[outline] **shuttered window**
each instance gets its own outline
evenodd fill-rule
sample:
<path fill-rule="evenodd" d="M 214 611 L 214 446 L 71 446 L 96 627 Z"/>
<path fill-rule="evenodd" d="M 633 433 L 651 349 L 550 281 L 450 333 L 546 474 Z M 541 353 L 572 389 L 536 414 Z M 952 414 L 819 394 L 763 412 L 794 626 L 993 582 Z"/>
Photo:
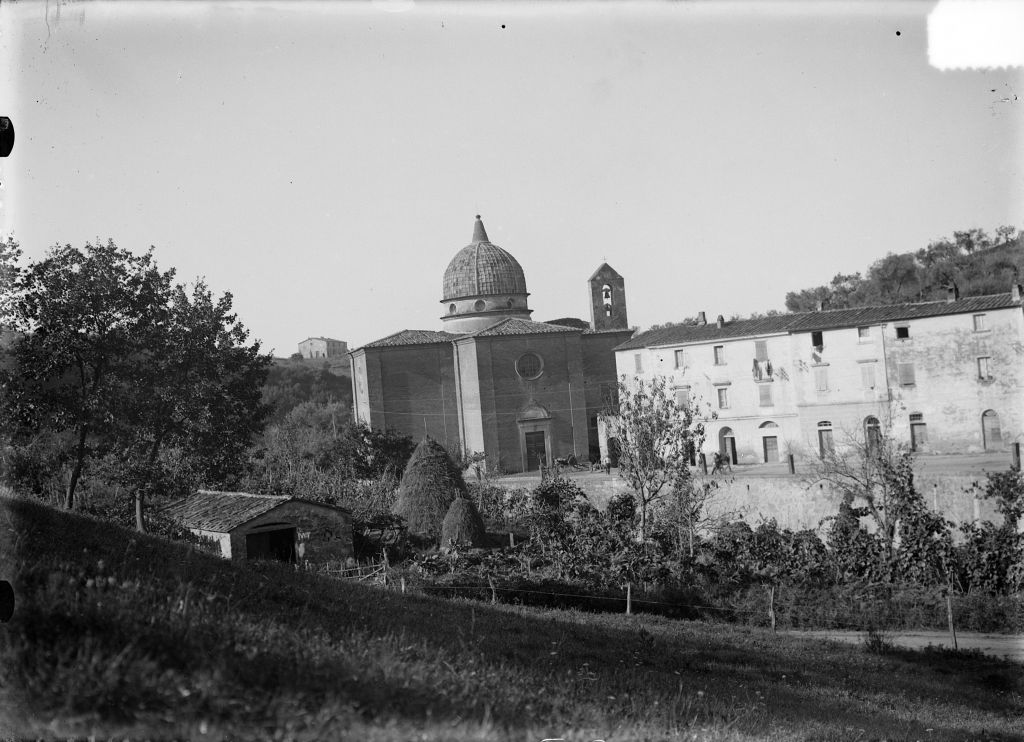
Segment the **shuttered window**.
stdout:
<path fill-rule="evenodd" d="M 814 369 L 816 391 L 820 392 L 829 390 L 828 381 L 828 368 L 825 366 L 819 366 Z"/>
<path fill-rule="evenodd" d="M 914 364 L 911 362 L 902 362 L 897 364 L 899 380 L 901 386 L 912 386 L 916 384 Z"/>
<path fill-rule="evenodd" d="M 874 364 L 863 364 L 861 367 L 861 374 L 862 388 L 866 390 L 873 390 L 876 384 L 875 375 L 875 368 Z"/>
<path fill-rule="evenodd" d="M 759 406 L 764 407 L 772 406 L 773 404 L 772 384 L 758 384 L 759 402 Z"/>

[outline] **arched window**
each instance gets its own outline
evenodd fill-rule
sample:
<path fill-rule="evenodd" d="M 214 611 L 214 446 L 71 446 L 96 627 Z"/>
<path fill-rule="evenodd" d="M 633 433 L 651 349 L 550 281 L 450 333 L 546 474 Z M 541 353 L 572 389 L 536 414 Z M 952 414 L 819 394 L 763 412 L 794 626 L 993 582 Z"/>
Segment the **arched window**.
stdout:
<path fill-rule="evenodd" d="M 449 306 L 449 314 L 453 314 L 456 312 L 457 308 L 456 304 L 452 302 Z"/>
<path fill-rule="evenodd" d="M 827 455 L 833 453 L 835 449 L 834 444 L 832 424 L 831 421 L 818 421 L 817 427 L 819 446 L 819 455 L 823 458 Z"/>
<path fill-rule="evenodd" d="M 982 424 L 983 444 L 985 451 L 994 450 L 1000 450 L 1003 446 L 1001 434 L 1000 423 L 998 415 L 994 410 L 989 409 L 984 412 L 982 416 Z"/>
<path fill-rule="evenodd" d="M 723 458 L 731 464 L 737 463 L 737 459 L 735 437 L 731 428 L 727 427 L 723 427 L 719 432 L 719 452 Z"/>
<path fill-rule="evenodd" d="M 865 436 L 865 442 L 868 452 L 876 453 L 880 450 L 881 442 L 881 429 L 879 421 L 875 416 L 869 416 L 864 420 Z"/>
<path fill-rule="evenodd" d="M 602 301 L 606 316 L 611 316 L 612 310 L 612 287 L 605 283 L 602 287 Z"/>
<path fill-rule="evenodd" d="M 778 432 L 778 425 L 772 421 L 765 421 L 758 427 L 762 432 L 762 439 L 763 457 L 764 463 L 777 463 L 780 459 Z"/>

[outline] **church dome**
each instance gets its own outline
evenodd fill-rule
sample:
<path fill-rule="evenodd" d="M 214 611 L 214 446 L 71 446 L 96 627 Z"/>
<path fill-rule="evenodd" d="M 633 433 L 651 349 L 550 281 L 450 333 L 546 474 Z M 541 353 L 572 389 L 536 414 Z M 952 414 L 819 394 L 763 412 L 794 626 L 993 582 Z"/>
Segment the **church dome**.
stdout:
<path fill-rule="evenodd" d="M 527 295 L 527 289 L 523 269 L 515 258 L 505 250 L 489 241 L 480 216 L 477 214 L 472 243 L 458 252 L 450 262 L 444 274 L 443 283 L 443 301 L 468 297 L 502 295 Z"/>

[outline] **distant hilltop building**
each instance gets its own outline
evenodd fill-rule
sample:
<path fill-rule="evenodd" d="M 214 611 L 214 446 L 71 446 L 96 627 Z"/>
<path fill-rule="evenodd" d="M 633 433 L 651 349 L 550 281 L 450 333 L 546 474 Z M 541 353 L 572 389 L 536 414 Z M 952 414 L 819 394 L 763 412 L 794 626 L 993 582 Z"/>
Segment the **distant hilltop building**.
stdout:
<path fill-rule="evenodd" d="M 394 429 L 417 438 L 430 435 L 452 451 L 485 452 L 489 462 L 508 472 L 535 470 L 542 463 L 573 454 L 579 461 L 596 460 L 599 450 L 597 419 L 617 385 L 614 348 L 629 339 L 623 278 L 605 263 L 587 281 L 591 323 L 571 317 L 548 322 L 532 321 L 524 270 L 510 253 L 490 242 L 481 219 L 477 215 L 471 243 L 457 252 L 443 273 L 441 330 L 403 330 L 350 352 L 355 419 L 377 429 Z"/>
<path fill-rule="evenodd" d="M 298 351 L 303 358 L 310 359 L 323 358 L 328 359 L 344 357 L 348 351 L 348 347 L 347 342 L 330 338 L 322 337 L 310 337 L 298 344 Z"/>

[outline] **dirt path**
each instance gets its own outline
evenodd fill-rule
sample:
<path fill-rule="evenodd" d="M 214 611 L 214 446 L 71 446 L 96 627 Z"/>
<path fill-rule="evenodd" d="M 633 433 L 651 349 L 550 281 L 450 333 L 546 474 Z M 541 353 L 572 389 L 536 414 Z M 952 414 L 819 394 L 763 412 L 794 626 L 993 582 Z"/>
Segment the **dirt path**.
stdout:
<path fill-rule="evenodd" d="M 1010 659 L 1024 664 L 1024 635 L 991 634 L 967 632 L 963 633 L 957 632 L 957 646 L 961 649 L 979 649 L 986 654 Z M 923 630 L 911 632 L 883 632 L 884 638 L 897 646 L 911 648 L 923 648 L 930 644 L 934 646 L 952 647 L 952 641 L 948 632 Z M 789 631 L 792 635 L 809 637 L 851 643 L 863 643 L 866 632 L 852 631 Z"/>

